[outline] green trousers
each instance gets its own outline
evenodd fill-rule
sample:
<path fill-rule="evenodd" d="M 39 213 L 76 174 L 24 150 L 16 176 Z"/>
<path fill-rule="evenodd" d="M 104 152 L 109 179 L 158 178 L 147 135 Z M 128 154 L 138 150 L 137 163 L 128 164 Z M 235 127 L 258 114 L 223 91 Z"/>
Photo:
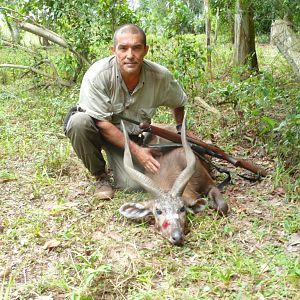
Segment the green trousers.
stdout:
<path fill-rule="evenodd" d="M 79 158 L 81 159 L 84 165 L 90 172 L 93 176 L 98 176 L 106 172 L 106 161 L 103 156 L 102 151 L 103 149 L 105 151 L 109 167 L 112 169 L 114 181 L 114 188 L 133 190 L 141 190 L 141 187 L 129 177 L 123 166 L 123 158 L 124 150 L 109 143 L 104 139 L 95 124 L 94 120 L 88 115 L 83 112 L 76 112 L 69 120 L 66 130 L 66 135 L 70 140 L 74 150 Z M 135 168 L 143 173 L 143 170 L 141 166 L 134 162 Z"/>

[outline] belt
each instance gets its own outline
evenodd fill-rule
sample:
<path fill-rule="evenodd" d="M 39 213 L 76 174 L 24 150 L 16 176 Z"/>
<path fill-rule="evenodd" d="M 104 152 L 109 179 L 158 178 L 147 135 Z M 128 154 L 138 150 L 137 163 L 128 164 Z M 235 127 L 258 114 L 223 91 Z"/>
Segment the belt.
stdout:
<path fill-rule="evenodd" d="M 67 129 L 66 131 L 67 127 L 69 120 L 73 114 L 74 114 L 78 111 L 78 107 L 71 107 L 66 116 L 64 120 L 63 127 L 63 129 L 66 136 Z"/>
<path fill-rule="evenodd" d="M 64 120 L 63 127 L 63 129 L 66 136 L 66 131 L 69 120 L 73 114 L 74 115 L 77 112 L 85 112 L 85 110 L 78 106 L 74 107 L 71 107 Z"/>

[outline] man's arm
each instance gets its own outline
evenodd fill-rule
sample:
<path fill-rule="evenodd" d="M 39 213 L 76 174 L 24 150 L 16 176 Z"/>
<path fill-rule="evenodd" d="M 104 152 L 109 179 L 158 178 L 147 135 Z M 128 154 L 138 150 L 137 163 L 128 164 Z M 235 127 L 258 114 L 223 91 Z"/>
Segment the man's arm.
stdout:
<path fill-rule="evenodd" d="M 154 158 L 151 152 L 151 148 L 143 148 L 136 144 L 132 141 L 129 143 L 130 149 L 132 154 L 144 168 L 148 171 L 152 173 L 156 173 L 160 166 L 159 162 Z M 96 121 L 96 125 L 105 139 L 112 144 L 120 148 L 124 149 L 125 140 L 122 132 L 114 125 L 108 121 L 100 121 Z"/>

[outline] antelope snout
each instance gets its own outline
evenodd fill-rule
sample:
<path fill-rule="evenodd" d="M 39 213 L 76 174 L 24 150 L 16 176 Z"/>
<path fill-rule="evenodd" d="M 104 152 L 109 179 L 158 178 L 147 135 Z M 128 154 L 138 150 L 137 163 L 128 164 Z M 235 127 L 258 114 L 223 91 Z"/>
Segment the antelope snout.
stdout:
<path fill-rule="evenodd" d="M 170 244 L 177 245 L 182 245 L 184 241 L 184 236 L 182 231 L 180 230 L 174 230 L 171 234 L 171 236 L 169 240 L 172 243 Z"/>

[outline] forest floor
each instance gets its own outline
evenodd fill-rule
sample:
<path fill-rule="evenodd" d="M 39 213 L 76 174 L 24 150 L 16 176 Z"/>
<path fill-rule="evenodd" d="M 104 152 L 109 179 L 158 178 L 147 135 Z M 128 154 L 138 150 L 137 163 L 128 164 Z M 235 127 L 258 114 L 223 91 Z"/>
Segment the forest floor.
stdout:
<path fill-rule="evenodd" d="M 221 217 L 209 208 L 196 215 L 188 214 L 189 232 L 182 247 L 172 246 L 156 232 L 152 222 L 130 222 L 120 215 L 118 209 L 124 202 L 139 201 L 148 197 L 143 193 L 126 194 L 119 190 L 112 201 L 100 201 L 93 198 L 94 182 L 74 153 L 61 128 L 64 115 L 70 105 L 76 102 L 78 90 L 62 95 L 53 91 L 37 91 L 26 88 L 27 83 L 18 80 L 0 87 L 0 250 L 0 299 L 186 299 L 299 299 L 300 279 L 300 238 L 299 199 L 279 183 L 275 157 L 266 154 L 261 145 L 244 145 L 231 147 L 232 156 L 246 156 L 268 171 L 268 176 L 257 182 L 250 182 L 233 175 L 232 183 L 222 192 L 230 208 L 229 216 Z M 221 164 L 234 171 L 230 165 Z"/>

